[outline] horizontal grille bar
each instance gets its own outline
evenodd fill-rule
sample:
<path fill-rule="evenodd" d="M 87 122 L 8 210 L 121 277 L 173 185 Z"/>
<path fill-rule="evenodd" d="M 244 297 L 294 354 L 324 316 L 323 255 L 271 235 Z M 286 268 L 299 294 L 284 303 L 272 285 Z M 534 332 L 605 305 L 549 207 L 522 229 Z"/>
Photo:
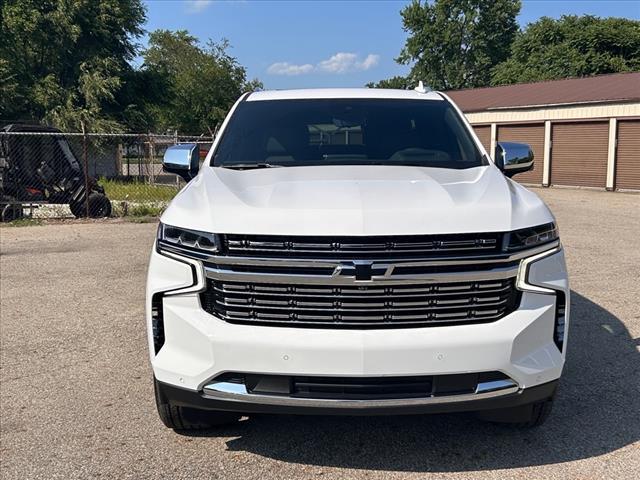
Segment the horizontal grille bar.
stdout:
<path fill-rule="evenodd" d="M 322 259 L 328 258 L 353 260 L 382 258 L 393 259 L 419 258 L 424 259 L 447 255 L 468 255 L 494 253 L 500 253 L 502 245 L 502 233 L 479 233 L 477 234 L 443 235 L 420 235 L 353 237 L 292 236 L 227 234 L 222 237 L 227 255 L 243 257 L 283 257 Z"/>
<path fill-rule="evenodd" d="M 433 296 L 452 295 L 469 292 L 475 288 L 478 291 L 493 293 L 505 291 L 509 287 L 502 281 L 485 281 L 476 283 L 450 284 L 398 285 L 392 287 L 368 286 L 364 289 L 359 286 L 347 286 L 333 287 L 306 285 L 302 284 L 290 285 L 231 283 L 220 282 L 213 288 L 224 294 L 238 294 L 242 295 L 255 294 L 263 296 L 273 296 L 304 297 L 308 296 L 334 298 L 337 293 L 342 297 L 355 298 L 370 298 L 375 295 L 383 296 L 387 295 L 400 296 L 411 296 L 418 295 L 428 297 Z"/>
<path fill-rule="evenodd" d="M 442 288 L 449 288 L 443 285 L 464 282 L 493 281 L 506 279 L 517 276 L 518 262 L 513 262 L 498 264 L 470 265 L 466 268 L 460 265 L 456 265 L 446 268 L 438 266 L 432 267 L 400 267 L 392 265 L 376 264 L 371 265 L 371 279 L 358 279 L 354 268 L 336 266 L 332 269 L 315 269 L 291 267 L 290 268 L 265 266 L 224 265 L 220 266 L 205 262 L 205 276 L 212 280 L 250 285 L 255 284 L 265 284 L 277 286 L 299 285 L 331 287 L 360 285 L 364 281 L 373 282 L 369 285 L 384 286 L 443 284 Z"/>
<path fill-rule="evenodd" d="M 513 311 L 518 300 L 513 278 L 508 279 L 438 284 L 407 284 L 381 287 L 376 285 L 356 286 L 303 285 L 299 284 L 277 285 L 262 283 L 246 283 L 208 280 L 206 291 L 201 294 L 203 309 L 229 322 L 291 326 L 326 326 L 359 328 L 372 327 L 377 328 L 407 326 L 424 326 L 447 323 L 476 323 L 496 320 Z"/>

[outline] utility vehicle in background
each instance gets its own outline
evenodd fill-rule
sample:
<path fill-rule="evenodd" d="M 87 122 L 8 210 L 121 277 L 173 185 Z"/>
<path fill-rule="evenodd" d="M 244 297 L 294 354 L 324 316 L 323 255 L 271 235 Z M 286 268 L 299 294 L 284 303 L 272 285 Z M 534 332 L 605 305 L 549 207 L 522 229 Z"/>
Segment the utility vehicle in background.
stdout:
<path fill-rule="evenodd" d="M 14 125 L 4 126 L 0 131 L 0 220 L 9 221 L 22 217 L 25 208 L 30 208 L 44 204 L 68 204 L 73 215 L 77 217 L 107 217 L 111 215 L 111 203 L 105 194 L 104 188 L 92 176 L 86 179 L 82 166 L 62 133 L 58 129 L 36 125 Z M 87 184 L 88 186 L 88 213 L 87 208 Z"/>

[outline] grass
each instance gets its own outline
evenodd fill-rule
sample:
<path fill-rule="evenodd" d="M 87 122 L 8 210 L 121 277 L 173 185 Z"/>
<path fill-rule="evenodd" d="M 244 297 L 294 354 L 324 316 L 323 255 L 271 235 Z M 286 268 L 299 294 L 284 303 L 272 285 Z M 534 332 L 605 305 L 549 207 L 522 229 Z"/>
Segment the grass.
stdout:
<path fill-rule="evenodd" d="M 159 217 L 163 211 L 164 207 L 145 205 L 144 203 L 139 205 L 133 205 L 128 208 L 127 215 L 135 217 Z"/>
<path fill-rule="evenodd" d="M 123 220 L 130 223 L 154 223 L 158 222 L 158 218 L 154 216 L 155 217 L 148 216 L 138 217 L 134 217 L 131 216 L 127 217 L 123 217 Z"/>
<path fill-rule="evenodd" d="M 18 219 L 2 224 L 3 226 L 12 227 L 19 227 L 38 226 L 44 223 L 42 219 L 38 219 L 26 217 Z"/>
<path fill-rule="evenodd" d="M 167 206 L 167 202 L 155 201 L 157 202 L 140 202 L 118 201 L 114 201 L 112 204 L 112 217 L 134 218 L 153 217 L 158 218 Z"/>
<path fill-rule="evenodd" d="M 105 192 L 108 198 L 113 201 L 121 201 L 125 200 L 133 202 L 156 201 L 161 201 L 168 202 L 178 193 L 178 187 L 171 185 L 153 185 L 138 181 L 126 181 L 106 179 L 100 179 L 98 183 L 105 188 Z"/>

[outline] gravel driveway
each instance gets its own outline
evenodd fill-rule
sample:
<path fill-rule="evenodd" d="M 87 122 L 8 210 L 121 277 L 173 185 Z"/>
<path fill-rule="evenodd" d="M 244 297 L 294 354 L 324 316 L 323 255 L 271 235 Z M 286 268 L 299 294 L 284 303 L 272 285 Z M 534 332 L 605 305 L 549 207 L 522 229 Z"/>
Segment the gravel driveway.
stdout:
<path fill-rule="evenodd" d="M 156 225 L 105 222 L 0 229 L 1 331 L 0 410 L 1 478 L 218 478 L 222 479 L 307 478 L 482 478 L 632 479 L 640 472 L 640 195 L 557 189 L 538 190 L 557 215 L 570 269 L 573 292 L 568 363 L 551 420 L 538 430 L 520 431 L 481 423 L 466 415 L 352 418 L 328 417 L 255 416 L 231 427 L 195 435 L 179 434 L 162 427 L 155 410 L 143 319 L 144 285 L 147 259 Z"/>

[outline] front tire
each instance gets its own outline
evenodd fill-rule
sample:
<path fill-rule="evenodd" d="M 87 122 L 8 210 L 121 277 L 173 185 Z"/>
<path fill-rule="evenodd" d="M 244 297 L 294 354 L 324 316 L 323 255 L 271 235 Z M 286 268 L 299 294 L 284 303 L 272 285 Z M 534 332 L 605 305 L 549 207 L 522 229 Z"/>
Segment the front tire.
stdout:
<path fill-rule="evenodd" d="M 23 210 L 22 205 L 13 203 L 0 203 L 0 222 L 10 222 L 19 219 L 23 218 L 24 214 Z M 9 197 L 5 197 L 0 200 L 11 201 L 15 199 Z"/>
<path fill-rule="evenodd" d="M 233 423 L 240 419 L 241 415 L 233 412 L 201 410 L 187 407 L 173 405 L 163 400 L 160 394 L 157 380 L 154 379 L 154 386 L 156 406 L 161 420 L 166 427 L 180 431 L 213 429 L 212 428 Z"/>
<path fill-rule="evenodd" d="M 111 202 L 104 194 L 96 192 L 91 192 L 88 198 L 89 216 L 92 218 L 99 218 L 108 217 L 111 215 L 112 209 Z M 69 205 L 71 211 L 76 218 L 81 218 L 86 217 L 86 205 L 84 201 L 76 203 L 74 202 Z"/>

